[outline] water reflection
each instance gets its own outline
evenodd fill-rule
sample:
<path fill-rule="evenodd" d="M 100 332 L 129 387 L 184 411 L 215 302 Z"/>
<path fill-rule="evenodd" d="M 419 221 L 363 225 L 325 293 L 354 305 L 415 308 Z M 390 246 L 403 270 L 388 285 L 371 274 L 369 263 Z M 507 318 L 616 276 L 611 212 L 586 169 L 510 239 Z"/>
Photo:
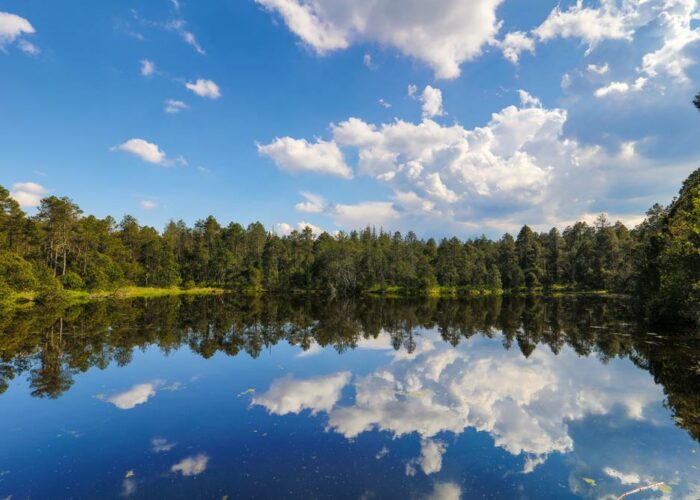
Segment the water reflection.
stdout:
<path fill-rule="evenodd" d="M 423 495 L 435 498 L 457 498 L 470 495 L 463 482 L 452 481 L 454 456 L 464 457 L 477 432 L 489 437 L 492 446 L 515 464 L 509 471 L 525 479 L 566 459 L 568 475 L 567 493 L 600 497 L 661 480 L 691 498 L 700 488 L 690 448 L 679 450 L 677 442 L 667 440 L 669 416 L 659 403 L 665 403 L 675 423 L 697 440 L 700 436 L 700 340 L 691 332 L 647 332 L 624 302 L 608 299 L 519 299 L 398 301 L 366 300 L 324 302 L 306 299 L 248 299 L 227 296 L 219 297 L 100 302 L 51 311 L 34 309 L 0 313 L 0 392 L 18 379 L 27 378 L 32 396 L 57 399 L 68 392 L 79 374 L 111 365 L 128 366 L 137 351 L 156 346 L 167 355 L 184 347 L 206 359 L 218 353 L 256 358 L 280 342 L 298 347 L 294 358 L 312 366 L 331 349 L 340 353 L 365 352 L 375 357 L 367 365 L 349 366 L 342 363 L 303 374 L 281 370 L 262 385 L 244 385 L 227 397 L 242 403 L 249 402 L 248 413 L 266 413 L 282 425 L 286 418 L 310 419 L 321 429 L 350 443 L 378 433 L 389 438 L 370 453 L 379 464 L 392 463 L 401 455 L 401 476 L 433 478 Z M 168 460 L 160 472 L 184 480 L 208 476 L 221 460 L 208 446 L 185 445 L 182 436 L 157 427 L 146 436 L 145 452 Z M 130 415 L 159 404 L 166 392 L 184 389 L 187 385 L 161 373 L 96 390 L 99 405 Z M 145 485 L 140 471 L 117 480 L 123 496 L 140 496 Z M 415 438 L 411 450 L 396 448 L 406 436 Z"/>

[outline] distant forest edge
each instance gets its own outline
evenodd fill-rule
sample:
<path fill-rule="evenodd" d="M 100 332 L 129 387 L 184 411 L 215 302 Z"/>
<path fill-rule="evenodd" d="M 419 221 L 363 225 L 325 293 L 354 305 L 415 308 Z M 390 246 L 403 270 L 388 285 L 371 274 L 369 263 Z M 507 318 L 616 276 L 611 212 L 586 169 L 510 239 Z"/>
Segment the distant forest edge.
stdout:
<path fill-rule="evenodd" d="M 252 292 L 318 292 L 331 295 L 348 295 L 366 292 L 401 295 L 471 295 L 513 293 L 550 293 L 560 291 L 604 291 L 629 294 L 638 299 L 648 317 L 655 320 L 700 322 L 700 168 L 685 181 L 678 197 L 668 207 L 652 206 L 643 223 L 631 230 L 619 222 L 612 224 L 601 214 L 593 226 L 581 221 L 560 232 L 555 228 L 540 234 L 525 225 L 515 238 L 507 233 L 496 242 L 485 237 L 463 241 L 457 238 L 420 239 L 411 231 L 404 235 L 371 228 L 346 233 L 314 235 L 309 228 L 280 237 L 257 222 L 245 228 L 236 222 L 223 227 L 213 216 L 196 222 L 192 229 L 183 222 L 170 222 L 161 234 L 152 227 L 140 226 L 133 216 L 125 216 L 119 224 L 111 217 L 84 216 L 81 210 L 70 198 L 51 196 L 42 200 L 35 216 L 27 216 L 5 188 L 0 186 L 0 303 L 11 304 L 22 298 L 43 303 L 59 301 L 78 291 L 114 291 L 128 286 L 174 288 L 196 291 L 196 287 L 213 287 Z"/>

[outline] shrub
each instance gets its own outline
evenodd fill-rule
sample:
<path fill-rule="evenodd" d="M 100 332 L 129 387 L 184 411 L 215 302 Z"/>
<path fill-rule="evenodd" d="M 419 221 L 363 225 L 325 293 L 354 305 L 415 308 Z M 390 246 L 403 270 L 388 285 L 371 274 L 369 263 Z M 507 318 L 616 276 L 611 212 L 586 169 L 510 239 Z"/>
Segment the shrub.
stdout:
<path fill-rule="evenodd" d="M 85 288 L 85 284 L 82 278 L 76 273 L 72 271 L 68 271 L 62 278 L 63 288 L 70 290 L 82 290 Z"/>

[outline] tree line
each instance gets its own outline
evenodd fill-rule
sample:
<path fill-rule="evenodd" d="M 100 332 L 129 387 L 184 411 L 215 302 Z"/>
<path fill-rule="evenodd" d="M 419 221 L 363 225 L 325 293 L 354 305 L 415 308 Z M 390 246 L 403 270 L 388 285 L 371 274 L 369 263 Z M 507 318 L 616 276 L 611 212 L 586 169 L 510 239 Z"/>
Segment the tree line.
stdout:
<path fill-rule="evenodd" d="M 190 227 L 182 221 L 170 221 L 162 232 L 140 224 L 132 215 L 119 221 L 87 215 L 70 198 L 51 196 L 42 199 L 35 215 L 28 216 L 4 188 L 0 186 L 0 297 L 7 299 L 21 292 L 38 292 L 38 300 L 59 295 L 64 290 L 113 290 L 123 286 L 172 287 L 212 286 L 257 292 L 312 291 L 343 295 L 365 292 L 408 294 L 477 294 L 574 290 L 601 290 L 633 294 L 644 299 L 661 316 L 680 312 L 689 319 L 698 319 L 700 307 L 700 169 L 687 179 L 679 196 L 667 207 L 653 206 L 643 223 L 631 230 L 620 222 L 611 223 L 603 214 L 591 225 L 579 221 L 560 232 L 557 228 L 538 233 L 526 225 L 514 236 L 506 234 L 499 239 L 419 238 L 412 230 L 405 234 L 368 227 L 364 230 L 315 235 L 309 227 L 281 237 L 257 222 L 244 227 L 234 222 L 224 226 L 211 215 Z"/>

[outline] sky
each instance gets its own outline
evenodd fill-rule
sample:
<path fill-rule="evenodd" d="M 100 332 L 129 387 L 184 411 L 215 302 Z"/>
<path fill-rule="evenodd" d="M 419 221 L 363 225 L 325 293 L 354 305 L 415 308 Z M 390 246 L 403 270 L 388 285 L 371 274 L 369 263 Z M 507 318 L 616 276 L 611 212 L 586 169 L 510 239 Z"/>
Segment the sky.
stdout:
<path fill-rule="evenodd" d="M 634 226 L 654 203 L 669 204 L 684 178 L 700 165 L 700 116 L 690 103 L 700 86 L 700 8 L 695 0 L 561 0 L 235 0 L 200 2 L 189 0 L 125 0 L 83 1 L 0 0 L 0 182 L 31 215 L 43 196 L 70 196 L 87 214 L 137 217 L 139 222 L 162 229 L 169 219 L 181 219 L 191 224 L 212 214 L 222 223 L 259 221 L 282 235 L 309 224 L 315 231 L 346 231 L 372 225 L 389 230 L 414 230 L 422 237 L 498 235 L 527 224 L 539 230 L 593 220 L 600 212 Z"/>

